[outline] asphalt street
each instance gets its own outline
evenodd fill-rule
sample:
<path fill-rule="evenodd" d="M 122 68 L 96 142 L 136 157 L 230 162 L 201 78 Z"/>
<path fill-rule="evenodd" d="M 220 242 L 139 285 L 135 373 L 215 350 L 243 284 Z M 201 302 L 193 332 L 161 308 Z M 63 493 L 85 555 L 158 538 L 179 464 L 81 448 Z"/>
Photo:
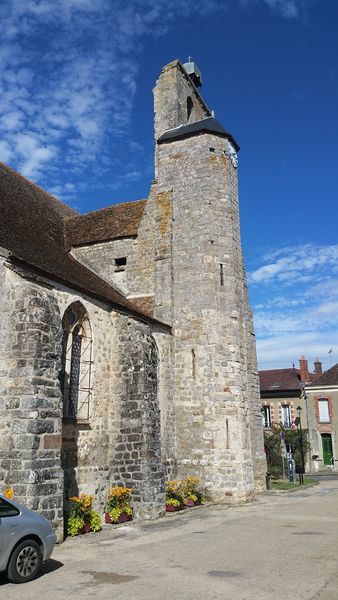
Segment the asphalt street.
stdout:
<path fill-rule="evenodd" d="M 89 534 L 70 539 L 55 548 L 52 559 L 45 565 L 38 580 L 22 585 L 9 584 L 4 576 L 0 577 L 0 599 L 47 600 L 84 599 L 167 600 L 338 600 L 338 570 L 337 566 L 338 546 L 338 480 L 322 481 L 319 485 L 293 493 L 282 494 L 268 493 L 262 494 L 252 503 L 237 507 L 207 506 L 164 517 L 156 521 L 141 523 L 133 523 L 117 527 L 105 526 L 100 534 Z"/>

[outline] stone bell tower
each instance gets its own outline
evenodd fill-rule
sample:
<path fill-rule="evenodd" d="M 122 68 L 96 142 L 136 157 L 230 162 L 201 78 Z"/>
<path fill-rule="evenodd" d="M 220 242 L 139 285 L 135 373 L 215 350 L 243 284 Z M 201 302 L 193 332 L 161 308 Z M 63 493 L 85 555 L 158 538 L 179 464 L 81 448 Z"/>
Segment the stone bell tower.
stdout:
<path fill-rule="evenodd" d="M 155 282 L 155 316 L 172 322 L 173 338 L 172 392 L 175 418 L 175 448 L 177 476 L 197 472 L 216 501 L 238 501 L 250 498 L 256 489 L 264 487 L 266 470 L 259 398 L 259 390 L 252 316 L 248 303 L 246 282 L 240 240 L 237 176 L 239 146 L 230 133 L 226 131 L 214 117 L 196 88 L 201 84 L 201 76 L 194 62 L 183 65 L 177 60 L 163 68 L 154 90 L 155 108 L 155 184 L 152 191 L 153 197 L 165 199 L 169 227 L 160 229 L 157 247 Z"/>

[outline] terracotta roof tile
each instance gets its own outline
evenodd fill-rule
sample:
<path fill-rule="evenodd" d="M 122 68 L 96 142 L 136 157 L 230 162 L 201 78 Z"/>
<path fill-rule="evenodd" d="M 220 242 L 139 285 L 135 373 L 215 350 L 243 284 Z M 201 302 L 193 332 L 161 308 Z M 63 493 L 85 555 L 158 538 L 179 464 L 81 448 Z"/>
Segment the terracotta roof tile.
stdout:
<path fill-rule="evenodd" d="M 126 237 L 136 236 L 147 200 L 134 201 L 118 204 L 93 212 L 83 215 L 79 215 L 66 219 L 65 223 L 66 227 L 66 243 L 68 248 L 83 245 Z"/>
<path fill-rule="evenodd" d="M 288 368 L 286 369 L 275 369 L 271 370 L 259 371 L 260 387 L 261 391 L 279 391 L 301 389 L 300 373 L 298 369 L 292 368 Z"/>
<path fill-rule="evenodd" d="M 314 379 L 310 385 L 314 386 L 327 385 L 337 385 L 338 383 L 338 363 L 326 371 L 321 375 L 315 379 Z"/>
<path fill-rule="evenodd" d="M 67 252 L 64 242 L 64 218 L 77 212 L 48 194 L 32 183 L 5 165 L 0 162 L 0 246 L 8 250 L 12 256 L 12 260 L 17 260 L 47 275 L 51 278 L 65 283 L 90 295 L 117 306 L 123 307 L 133 314 L 139 315 L 150 316 L 147 312 L 135 306 L 120 293 L 94 273 L 78 262 Z"/>
<path fill-rule="evenodd" d="M 154 295 L 147 295 L 149 296 L 145 296 L 129 297 L 128 299 L 133 305 L 134 306 L 143 312 L 144 312 L 152 316 L 154 315 L 154 303 L 155 299 Z"/>

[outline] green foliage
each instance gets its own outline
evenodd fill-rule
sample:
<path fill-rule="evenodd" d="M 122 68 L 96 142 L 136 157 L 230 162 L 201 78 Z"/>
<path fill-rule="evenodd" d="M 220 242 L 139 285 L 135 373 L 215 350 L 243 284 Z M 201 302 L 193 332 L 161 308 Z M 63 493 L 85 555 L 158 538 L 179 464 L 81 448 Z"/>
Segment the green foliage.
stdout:
<path fill-rule="evenodd" d="M 266 455 L 267 463 L 267 467 L 268 471 L 273 479 L 278 479 L 282 474 L 281 440 L 280 431 L 280 427 L 274 426 L 270 432 L 264 432 L 264 446 Z"/>
<path fill-rule="evenodd" d="M 96 511 L 92 510 L 91 510 L 89 514 L 89 521 L 91 529 L 93 532 L 97 532 L 101 530 L 102 526 L 101 525 L 101 517 Z"/>
<path fill-rule="evenodd" d="M 101 518 L 99 514 L 92 509 L 92 505 L 94 497 L 87 494 L 81 494 L 78 496 L 74 496 L 68 500 L 67 513 L 66 520 L 67 518 L 67 523 L 66 530 L 68 535 L 72 536 L 76 536 L 85 525 L 89 525 L 91 531 L 97 532 L 101 530 Z"/>
<path fill-rule="evenodd" d="M 271 429 L 273 430 L 264 433 L 264 444 L 267 461 L 267 465 L 268 471 L 273 479 L 281 478 L 283 470 L 282 466 L 281 435 L 286 443 L 292 447 L 292 454 L 296 464 L 296 471 L 300 472 L 302 463 L 300 431 L 293 429 L 283 428 L 282 426 L 276 425 Z M 307 452 L 309 451 L 308 430 L 302 430 L 302 440 L 304 459 L 305 463 Z"/>
<path fill-rule="evenodd" d="M 166 505 L 174 506 L 175 507 L 179 507 L 181 506 L 181 502 L 175 498 L 167 498 L 166 501 Z"/>
<path fill-rule="evenodd" d="M 127 503 L 125 503 L 113 508 L 109 511 L 109 514 L 111 518 L 112 523 L 117 523 L 119 522 L 119 518 L 121 514 L 125 513 L 130 516 L 133 514 L 133 510 L 131 506 Z"/>
<path fill-rule="evenodd" d="M 285 442 L 289 444 L 292 448 L 293 457 L 295 461 L 296 465 L 296 471 L 300 472 L 302 464 L 301 442 L 300 435 L 299 431 L 290 429 L 288 430 L 284 429 L 283 432 Z M 304 463 L 308 452 L 310 447 L 308 438 L 308 434 L 307 430 L 302 430 L 302 443 L 303 449 Z"/>
<path fill-rule="evenodd" d="M 187 500 L 191 500 L 195 503 L 202 503 L 202 495 L 199 489 L 200 481 L 198 477 L 192 475 L 188 475 L 187 477 L 181 480 L 172 480 L 167 482 L 166 491 L 167 505 L 169 500 L 175 499 L 179 504 L 175 504 L 175 506 L 181 505 L 180 506 L 184 507 L 187 501 Z"/>
<path fill-rule="evenodd" d="M 82 528 L 84 525 L 84 521 L 83 517 L 73 516 L 69 516 L 67 522 L 67 528 L 66 528 L 68 536 L 76 536 Z"/>
<path fill-rule="evenodd" d="M 124 506 L 129 506 L 130 508 L 132 490 L 131 488 L 119 486 L 109 488 L 107 496 L 106 505 L 106 509 L 109 513 L 112 509 Z"/>

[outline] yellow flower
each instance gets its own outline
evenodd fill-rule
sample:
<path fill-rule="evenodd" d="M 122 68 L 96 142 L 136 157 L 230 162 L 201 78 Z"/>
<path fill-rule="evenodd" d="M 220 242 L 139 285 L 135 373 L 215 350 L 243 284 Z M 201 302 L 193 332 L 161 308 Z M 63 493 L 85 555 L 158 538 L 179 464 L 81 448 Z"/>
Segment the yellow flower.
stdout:
<path fill-rule="evenodd" d="M 12 488 L 8 488 L 5 490 L 3 495 L 8 499 L 12 499 L 14 495 L 14 492 Z"/>

